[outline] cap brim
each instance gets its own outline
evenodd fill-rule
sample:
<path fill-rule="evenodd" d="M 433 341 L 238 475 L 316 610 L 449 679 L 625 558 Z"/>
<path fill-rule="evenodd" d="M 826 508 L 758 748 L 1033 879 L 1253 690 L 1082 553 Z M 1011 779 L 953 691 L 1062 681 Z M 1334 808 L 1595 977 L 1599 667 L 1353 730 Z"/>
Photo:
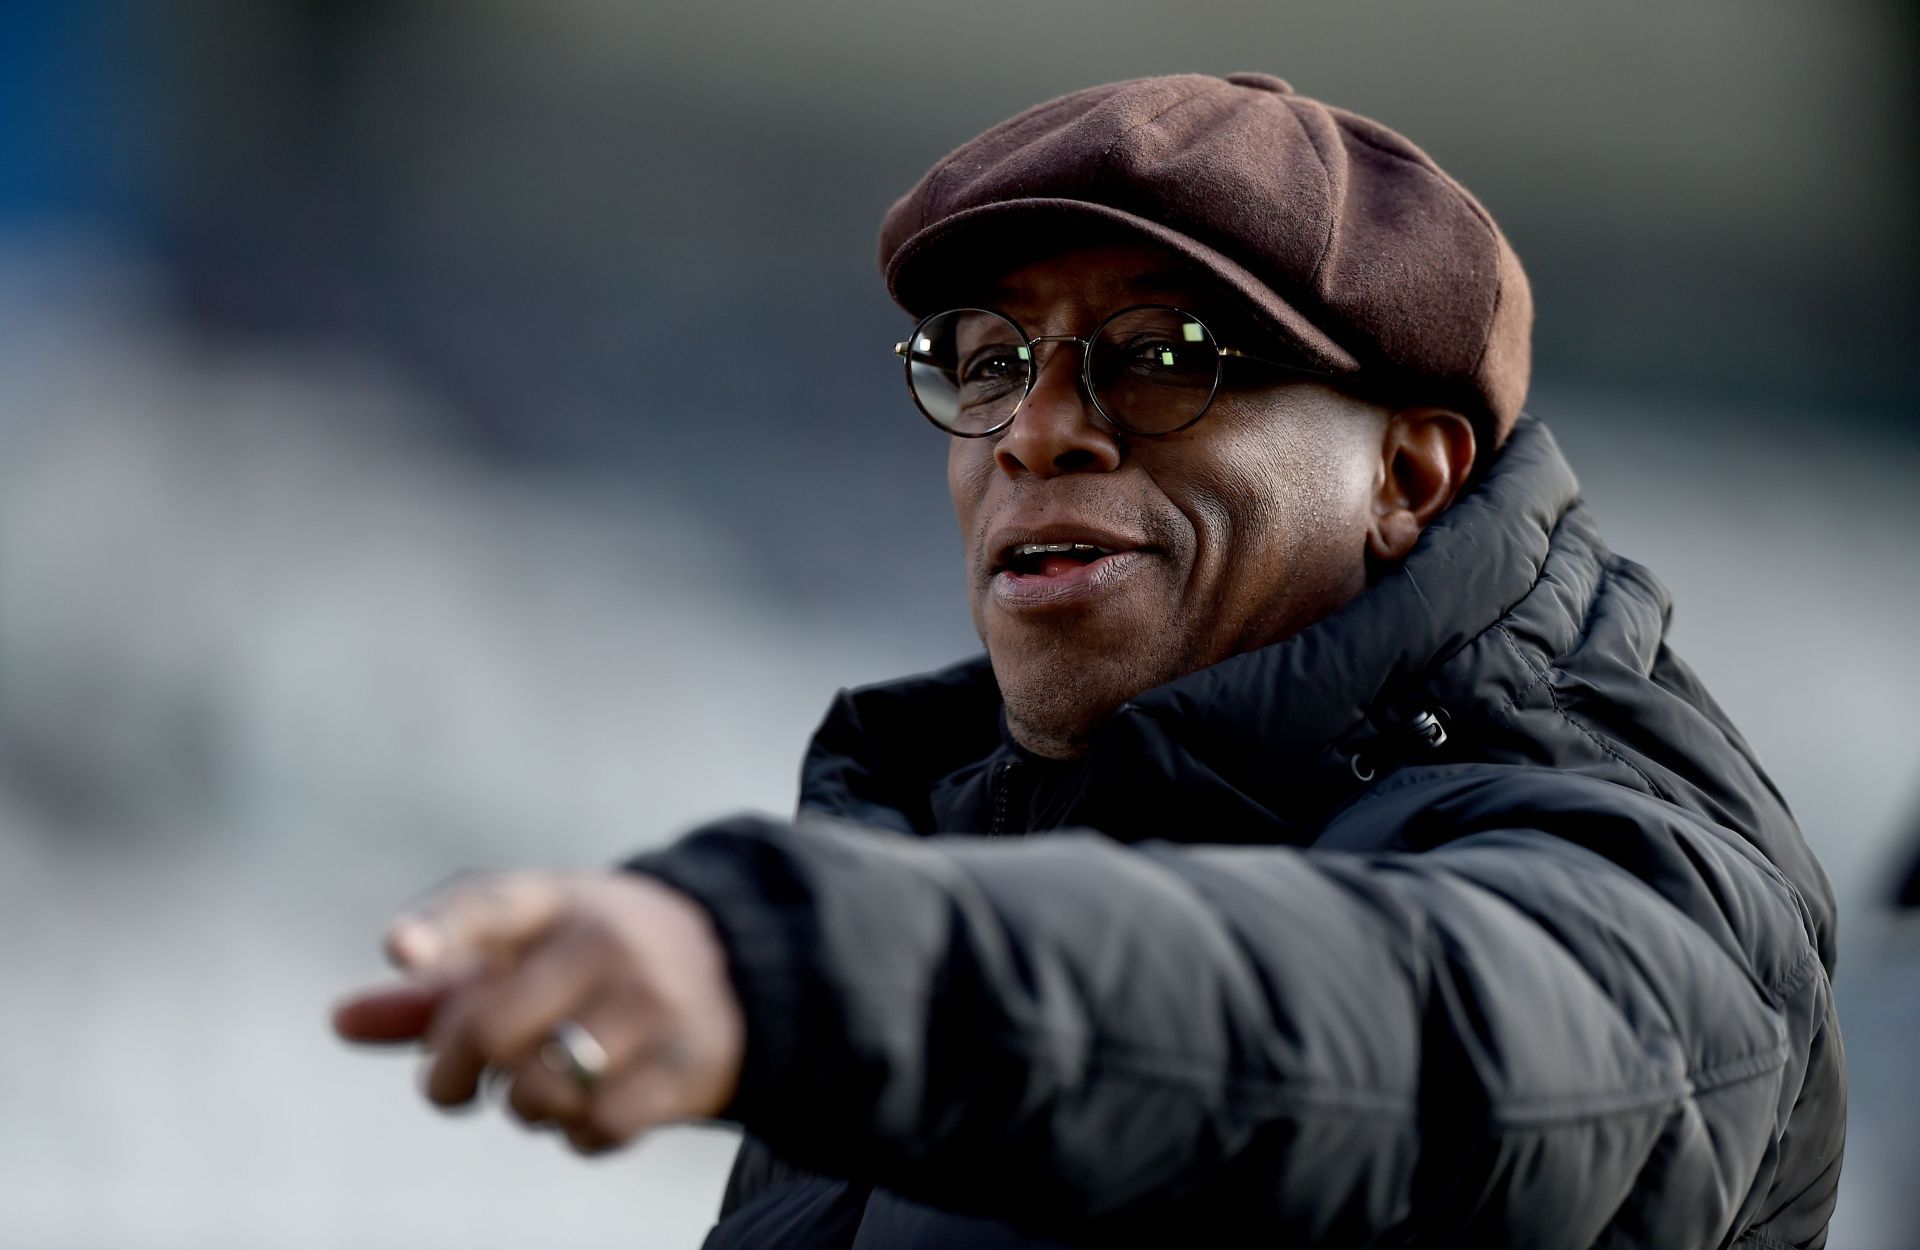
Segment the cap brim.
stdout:
<path fill-rule="evenodd" d="M 1000 243 L 1013 258 L 1034 255 L 1020 244 L 1035 237 L 1049 244 L 1041 252 L 1051 252 L 1072 244 L 1059 231 L 1078 222 L 1156 243 L 1190 261 L 1241 298 L 1253 314 L 1296 350 L 1301 365 L 1340 376 L 1359 371 L 1358 361 L 1242 265 L 1214 249 L 1160 223 L 1105 205 L 1063 198 L 1032 198 L 994 202 L 958 212 L 915 233 L 897 248 L 885 266 L 885 279 L 891 297 L 916 317 L 938 310 L 958 286 L 982 277 L 981 249 Z"/>

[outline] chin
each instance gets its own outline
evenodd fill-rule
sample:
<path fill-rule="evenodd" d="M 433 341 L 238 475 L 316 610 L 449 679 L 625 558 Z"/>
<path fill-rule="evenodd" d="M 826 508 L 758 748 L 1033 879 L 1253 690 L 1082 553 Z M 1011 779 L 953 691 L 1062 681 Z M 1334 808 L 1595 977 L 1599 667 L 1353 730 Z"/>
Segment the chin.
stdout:
<path fill-rule="evenodd" d="M 1156 656 L 1129 653 L 1088 637 L 1037 639 L 1029 637 L 1014 639 L 989 639 L 988 649 L 1010 722 L 1029 731 L 1016 734 L 1022 745 L 1046 755 L 1055 753 L 1026 740 L 1029 735 L 1059 744 L 1084 743 L 1116 708 L 1137 695 L 1178 675 Z"/>

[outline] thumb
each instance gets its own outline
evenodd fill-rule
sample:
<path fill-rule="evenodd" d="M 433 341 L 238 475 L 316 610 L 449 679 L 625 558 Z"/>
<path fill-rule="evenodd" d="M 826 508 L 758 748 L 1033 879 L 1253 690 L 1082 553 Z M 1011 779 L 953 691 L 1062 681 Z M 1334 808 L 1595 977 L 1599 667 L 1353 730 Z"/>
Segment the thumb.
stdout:
<path fill-rule="evenodd" d="M 569 896 L 562 878 L 540 874 L 518 873 L 474 878 L 446 889 L 423 904 L 399 915 L 388 930 L 386 949 L 394 964 L 412 973 L 508 961 L 547 932 L 565 912 Z"/>

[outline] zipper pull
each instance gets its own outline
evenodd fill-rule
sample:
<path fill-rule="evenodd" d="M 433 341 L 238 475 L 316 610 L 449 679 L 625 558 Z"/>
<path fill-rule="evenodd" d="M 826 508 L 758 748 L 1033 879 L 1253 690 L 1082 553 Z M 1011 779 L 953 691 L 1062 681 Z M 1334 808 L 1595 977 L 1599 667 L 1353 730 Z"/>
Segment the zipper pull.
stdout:
<path fill-rule="evenodd" d="M 1424 751 L 1437 751 L 1449 741 L 1450 718 L 1443 707 L 1418 710 L 1415 715 L 1380 736 L 1374 744 L 1375 750 L 1363 749 L 1354 753 L 1349 760 L 1354 777 L 1363 782 L 1373 781 L 1381 768 L 1409 761 L 1412 756 Z"/>

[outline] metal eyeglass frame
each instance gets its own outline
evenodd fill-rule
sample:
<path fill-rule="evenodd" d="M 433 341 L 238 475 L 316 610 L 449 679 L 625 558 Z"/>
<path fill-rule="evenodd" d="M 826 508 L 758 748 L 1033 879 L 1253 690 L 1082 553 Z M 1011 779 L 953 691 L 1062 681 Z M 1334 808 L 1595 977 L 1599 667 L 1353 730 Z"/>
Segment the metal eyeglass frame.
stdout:
<path fill-rule="evenodd" d="M 962 438 L 990 437 L 1008 428 L 1020 412 L 1040 373 L 1035 346 L 1049 342 L 1071 342 L 1082 346 L 1080 378 L 1083 391 L 1100 417 L 1115 429 L 1135 438 L 1158 438 L 1190 428 L 1208 412 L 1220 388 L 1226 359 L 1242 359 L 1289 372 L 1319 377 L 1335 377 L 1334 373 L 1266 357 L 1221 345 L 1209 326 L 1198 316 L 1175 305 L 1150 303 L 1120 308 L 1101 321 L 1088 336 L 1050 335 L 1031 337 L 1015 319 L 1000 310 L 976 306 L 965 306 L 932 313 L 918 321 L 908 339 L 895 344 L 892 352 L 902 358 L 904 377 L 916 406 L 930 423 L 949 435 Z M 1215 352 L 1215 375 L 1209 393 L 1194 415 L 1177 427 L 1158 431 L 1140 431 L 1107 411 L 1094 389 L 1090 348 L 1110 324 L 1126 315 L 1148 310 L 1167 310 L 1199 324 Z M 964 312 L 980 312 L 999 317 L 1013 327 L 1023 340 L 1030 358 L 1025 391 L 1002 422 L 978 432 L 960 431 L 936 418 L 921 401 L 913 382 L 911 345 L 930 321 Z"/>

